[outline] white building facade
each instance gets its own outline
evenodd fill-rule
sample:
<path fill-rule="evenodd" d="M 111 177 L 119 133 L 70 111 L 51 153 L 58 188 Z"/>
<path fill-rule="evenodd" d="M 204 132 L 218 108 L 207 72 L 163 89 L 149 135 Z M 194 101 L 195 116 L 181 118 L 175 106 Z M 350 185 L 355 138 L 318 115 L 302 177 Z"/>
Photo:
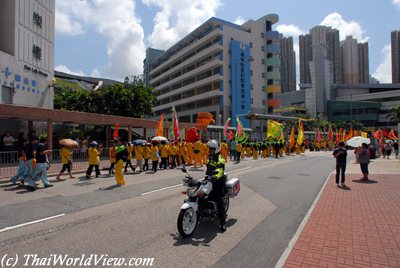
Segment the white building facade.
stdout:
<path fill-rule="evenodd" d="M 0 103 L 23 105 L 35 107 L 49 108 L 53 108 L 54 91 L 51 85 L 54 75 L 54 30 L 55 0 L 0 0 L 0 82 L 1 88 Z"/>
<path fill-rule="evenodd" d="M 228 117 L 232 117 L 232 126 L 236 125 L 236 115 L 241 116 L 249 112 L 264 113 L 268 112 L 268 100 L 274 96 L 268 93 L 268 82 L 275 92 L 280 92 L 279 83 L 280 76 L 279 69 L 279 34 L 271 35 L 271 25 L 278 21 L 278 16 L 273 14 L 264 16 L 256 21 L 250 20 L 241 26 L 215 18 L 211 18 L 151 62 L 147 62 L 146 70 L 148 70 L 148 84 L 158 91 L 158 103 L 154 110 L 157 114 L 165 113 L 166 117 L 171 117 L 171 109 L 175 106 L 180 122 L 196 122 L 197 112 L 210 112 L 216 120 L 217 125 L 222 125 Z M 244 127 L 252 127 L 248 119 L 240 117 Z M 273 47 L 272 51 L 268 51 L 268 47 Z"/>

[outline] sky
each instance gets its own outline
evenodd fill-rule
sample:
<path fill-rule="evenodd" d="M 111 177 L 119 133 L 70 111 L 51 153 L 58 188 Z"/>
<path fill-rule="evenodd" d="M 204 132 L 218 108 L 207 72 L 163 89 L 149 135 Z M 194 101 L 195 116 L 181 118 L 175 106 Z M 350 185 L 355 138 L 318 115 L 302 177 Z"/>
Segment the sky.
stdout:
<path fill-rule="evenodd" d="M 369 42 L 370 74 L 382 83 L 391 83 L 391 64 L 390 31 L 400 30 L 400 0 L 231 0 L 56 0 L 55 29 L 55 70 L 78 75 L 115 79 L 122 82 L 126 76 L 142 74 L 145 52 L 148 47 L 166 50 L 211 17 L 216 17 L 239 25 L 249 20 L 256 20 L 265 15 L 273 13 L 279 15 L 279 22 L 273 27 L 285 36 L 293 36 L 297 59 L 297 78 L 299 77 L 298 66 L 298 35 L 309 33 L 312 27 L 319 25 L 330 26 L 340 30 L 340 39 L 344 40 L 347 35 L 351 35 L 359 41 Z"/>

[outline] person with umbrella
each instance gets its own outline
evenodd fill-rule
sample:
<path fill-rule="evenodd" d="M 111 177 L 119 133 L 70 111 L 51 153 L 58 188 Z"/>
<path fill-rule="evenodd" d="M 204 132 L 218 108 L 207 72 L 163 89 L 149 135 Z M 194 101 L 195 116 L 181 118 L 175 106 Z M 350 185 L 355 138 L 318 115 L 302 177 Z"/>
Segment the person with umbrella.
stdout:
<path fill-rule="evenodd" d="M 56 180 L 61 180 L 60 176 L 67 170 L 71 180 L 75 178 L 72 174 L 71 172 L 72 166 L 72 153 L 73 155 L 72 148 L 62 144 L 61 143 L 60 141 L 61 147 L 60 153 L 61 155 L 61 161 L 63 165 L 62 168 L 56 178 Z"/>

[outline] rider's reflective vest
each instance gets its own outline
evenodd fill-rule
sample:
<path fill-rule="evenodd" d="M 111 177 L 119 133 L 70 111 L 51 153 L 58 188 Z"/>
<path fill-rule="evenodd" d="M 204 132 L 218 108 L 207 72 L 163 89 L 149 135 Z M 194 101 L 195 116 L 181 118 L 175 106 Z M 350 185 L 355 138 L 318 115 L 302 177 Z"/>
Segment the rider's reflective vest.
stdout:
<path fill-rule="evenodd" d="M 219 154 L 214 154 L 216 155 L 210 155 L 207 160 L 206 164 L 207 168 L 206 175 L 210 175 L 215 177 L 216 179 L 217 180 L 221 178 L 224 174 L 224 172 L 226 161 L 223 156 Z M 217 170 L 218 172 L 217 174 L 213 174 L 213 170 L 214 171 Z"/>

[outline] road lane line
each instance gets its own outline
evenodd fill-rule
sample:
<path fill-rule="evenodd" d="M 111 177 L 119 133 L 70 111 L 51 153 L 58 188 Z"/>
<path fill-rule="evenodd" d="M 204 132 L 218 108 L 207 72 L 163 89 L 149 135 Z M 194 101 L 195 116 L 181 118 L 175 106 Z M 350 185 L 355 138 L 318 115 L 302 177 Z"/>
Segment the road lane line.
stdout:
<path fill-rule="evenodd" d="M 143 196 L 154 193 L 170 189 L 175 188 L 179 186 L 180 186 L 184 185 L 181 183 L 179 184 L 170 186 L 155 190 L 147 192 L 141 194 L 141 196 Z M 252 168 L 252 166 L 248 166 L 250 167 L 247 167 L 240 169 L 235 170 L 227 172 L 225 173 L 228 174 L 240 171 L 245 170 Z"/>
<path fill-rule="evenodd" d="M 25 223 L 9 227 L 4 228 L 0 230 L 0 233 L 14 229 L 22 227 L 33 224 L 49 220 L 64 216 L 67 214 L 60 214 L 58 215 L 57 215 L 41 219 Z"/>
<path fill-rule="evenodd" d="M 177 186 L 181 186 L 184 184 L 182 183 L 175 185 L 159 189 L 143 193 L 140 195 L 142 196 L 157 192 L 169 189 L 179 187 Z"/>

